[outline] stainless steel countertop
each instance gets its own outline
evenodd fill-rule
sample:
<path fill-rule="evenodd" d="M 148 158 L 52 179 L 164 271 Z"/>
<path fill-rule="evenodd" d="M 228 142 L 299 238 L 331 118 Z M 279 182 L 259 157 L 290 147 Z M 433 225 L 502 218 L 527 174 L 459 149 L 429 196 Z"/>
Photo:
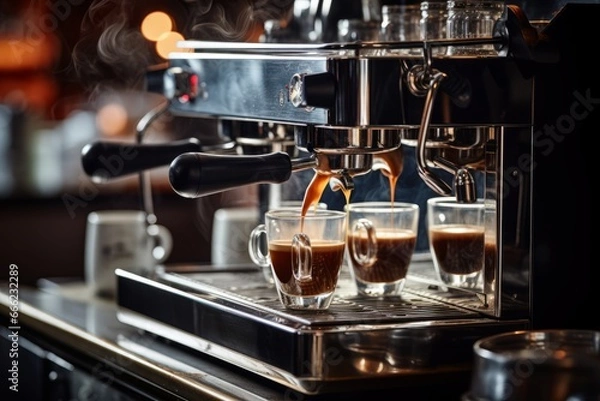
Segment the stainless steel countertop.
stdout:
<path fill-rule="evenodd" d="M 115 376 L 127 374 L 135 376 L 168 394 L 172 393 L 174 399 L 205 400 L 266 400 L 299 399 L 291 390 L 281 387 L 263 385 L 243 371 L 239 373 L 210 358 L 202 357 L 180 347 L 174 346 L 118 321 L 117 316 L 118 305 L 112 300 L 94 297 L 83 283 L 74 282 L 66 284 L 45 286 L 40 288 L 18 288 L 18 323 L 20 336 L 27 337 L 28 331 L 40 333 L 72 351 L 81 353 L 104 364 L 105 369 L 112 369 Z M 0 314 L 8 315 L 11 304 L 5 284 L 0 287 Z"/>

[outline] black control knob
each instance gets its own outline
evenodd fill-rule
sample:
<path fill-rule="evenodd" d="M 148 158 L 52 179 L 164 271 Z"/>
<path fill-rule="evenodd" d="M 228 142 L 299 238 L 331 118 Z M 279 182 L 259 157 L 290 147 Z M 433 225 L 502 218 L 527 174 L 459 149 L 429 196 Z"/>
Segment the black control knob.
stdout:
<path fill-rule="evenodd" d="M 315 74 L 296 74 L 292 77 L 288 86 L 288 96 L 290 101 L 294 107 L 309 107 L 330 108 L 334 105 L 336 93 L 336 80 L 333 74 L 326 72 Z"/>

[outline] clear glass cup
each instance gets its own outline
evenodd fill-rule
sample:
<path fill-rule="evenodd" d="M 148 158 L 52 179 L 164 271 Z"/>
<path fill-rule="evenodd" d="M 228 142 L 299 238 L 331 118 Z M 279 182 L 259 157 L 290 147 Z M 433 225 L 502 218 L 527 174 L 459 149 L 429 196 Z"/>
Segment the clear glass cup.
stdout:
<path fill-rule="evenodd" d="M 382 9 L 381 34 L 381 40 L 385 42 L 412 42 L 421 40 L 420 27 L 420 23 L 421 13 L 419 4 L 413 4 L 409 5 L 384 5 Z M 414 49 L 401 49 L 397 51 L 404 54 L 421 54 L 421 48 Z"/>
<path fill-rule="evenodd" d="M 420 3 L 420 10 L 421 14 L 420 19 L 420 39 L 426 41 L 431 41 L 446 38 L 446 27 L 448 15 L 447 8 L 447 1 L 424 1 Z M 436 47 L 432 49 L 432 55 L 440 55 L 446 53 L 446 47 Z"/>
<path fill-rule="evenodd" d="M 318 209 L 302 217 L 300 210 L 281 209 L 268 211 L 265 215 L 265 223 L 259 225 L 251 232 L 249 242 L 249 252 L 252 260 L 259 266 L 270 267 L 280 301 L 285 308 L 305 310 L 321 310 L 329 308 L 336 288 L 344 257 L 346 233 L 346 213 L 339 211 Z M 261 242 L 266 234 L 268 249 L 266 253 L 262 251 Z"/>
<path fill-rule="evenodd" d="M 342 19 L 338 21 L 337 29 L 338 27 L 338 42 L 355 42 L 357 41 L 372 42 L 379 41 L 381 21 L 372 20 L 351 19 Z"/>
<path fill-rule="evenodd" d="M 397 202 L 359 202 L 347 205 L 346 209 L 348 213 L 347 260 L 359 294 L 370 296 L 379 296 L 400 295 L 405 284 L 406 277 L 416 244 L 418 228 L 419 208 L 417 204 Z"/>
<path fill-rule="evenodd" d="M 272 208 L 272 210 L 292 210 L 301 211 L 303 200 L 285 200 L 280 202 L 278 206 Z M 268 284 L 275 284 L 270 264 L 264 264 L 258 266 L 262 268 L 263 275 Z M 320 202 L 315 204 L 309 208 L 308 213 L 311 214 L 317 209 L 322 210 L 328 209 L 327 203 Z M 266 244 L 263 240 L 262 250 L 266 249 Z M 248 235 L 247 240 L 250 239 Z"/>
<path fill-rule="evenodd" d="M 501 17 L 505 7 L 504 1 L 458 0 L 450 0 L 447 2 L 448 14 L 446 32 L 447 38 L 452 39 L 492 37 L 495 23 Z M 447 50 L 448 55 L 482 56 L 483 55 L 497 55 L 497 52 L 492 44 L 488 45 L 464 46 L 449 46 Z"/>
<path fill-rule="evenodd" d="M 473 203 L 459 203 L 455 197 L 437 197 L 428 199 L 427 204 L 427 226 L 430 248 L 435 269 L 441 283 L 448 286 L 478 290 L 483 290 L 481 276 L 484 265 L 485 225 L 485 202 L 480 199 Z"/>

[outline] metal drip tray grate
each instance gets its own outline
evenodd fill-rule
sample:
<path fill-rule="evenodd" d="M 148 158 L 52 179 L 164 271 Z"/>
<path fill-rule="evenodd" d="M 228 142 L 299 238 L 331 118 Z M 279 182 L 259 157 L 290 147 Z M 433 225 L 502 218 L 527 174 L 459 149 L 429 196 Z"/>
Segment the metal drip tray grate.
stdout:
<path fill-rule="evenodd" d="M 349 272 L 343 270 L 334 301 L 328 311 L 291 311 L 281 307 L 274 287 L 266 283 L 261 273 L 255 269 L 223 270 L 181 267 L 154 273 L 153 277 L 144 277 L 117 269 L 119 317 L 121 321 L 222 360 L 303 393 L 314 394 L 342 389 L 346 391 L 355 386 L 362 388 L 389 384 L 398 387 L 404 379 L 409 384 L 418 378 L 428 380 L 469 371 L 473 342 L 482 337 L 504 331 L 527 328 L 528 321 L 500 321 L 483 316 L 476 311 L 465 309 L 419 295 L 406 288 L 402 296 L 383 299 L 357 297 Z"/>
<path fill-rule="evenodd" d="M 191 274 L 187 275 L 174 273 L 162 274 L 160 279 L 176 287 L 212 295 L 220 299 L 261 311 L 266 316 L 278 317 L 307 326 L 360 324 L 380 324 L 416 321 L 481 317 L 478 313 L 453 306 L 412 294 L 407 290 L 402 296 L 383 298 L 369 298 L 357 296 L 349 273 L 344 268 L 339 280 L 336 297 L 327 311 L 288 311 L 279 302 L 274 286 L 266 283 L 260 272 L 242 272 L 227 274 L 220 272 Z"/>

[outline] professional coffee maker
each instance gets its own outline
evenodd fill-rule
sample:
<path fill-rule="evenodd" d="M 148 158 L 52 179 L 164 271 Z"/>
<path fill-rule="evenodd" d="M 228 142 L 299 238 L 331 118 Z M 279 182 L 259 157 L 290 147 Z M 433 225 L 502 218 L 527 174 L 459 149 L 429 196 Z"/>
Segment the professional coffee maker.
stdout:
<path fill-rule="evenodd" d="M 343 287 L 328 314 L 296 314 L 282 309 L 260 275 L 254 269 L 213 272 L 210 266 L 162 268 L 149 278 L 118 270 L 120 319 L 231 363 L 303 393 L 312 394 L 388 381 L 395 386 L 418 377 L 441 377 L 468 369 L 473 341 L 492 333 L 527 328 L 599 328 L 598 318 L 581 312 L 593 301 L 591 266 L 591 141 L 584 140 L 596 129 L 599 86 L 590 49 L 583 42 L 592 35 L 600 10 L 599 5 L 570 3 L 559 9 L 551 19 L 534 22 L 516 5 L 507 5 L 489 37 L 400 42 L 307 42 L 231 43 L 196 41 L 182 41 L 180 52 L 171 55 L 167 69 L 150 77 L 149 90 L 159 91 L 169 99 L 169 110 L 176 115 L 285 127 L 303 157 L 283 151 L 255 155 L 215 155 L 208 152 L 187 152 L 176 157 L 170 165 L 169 176 L 174 192 L 191 199 L 242 185 L 286 182 L 294 172 L 310 169 L 328 174 L 336 186 L 360 192 L 353 180 L 377 166 L 380 157 L 401 147 L 414 149 L 416 168 L 427 186 L 441 196 L 452 196 L 465 203 L 484 197 L 488 214 L 494 221 L 497 255 L 487 267 L 481 285 L 471 288 L 449 288 L 440 284 L 427 260 L 413 262 L 402 299 L 391 301 L 362 299 Z M 493 49 L 486 55 L 434 51 L 441 49 L 482 48 Z M 161 298 L 160 308 L 148 300 Z"/>

